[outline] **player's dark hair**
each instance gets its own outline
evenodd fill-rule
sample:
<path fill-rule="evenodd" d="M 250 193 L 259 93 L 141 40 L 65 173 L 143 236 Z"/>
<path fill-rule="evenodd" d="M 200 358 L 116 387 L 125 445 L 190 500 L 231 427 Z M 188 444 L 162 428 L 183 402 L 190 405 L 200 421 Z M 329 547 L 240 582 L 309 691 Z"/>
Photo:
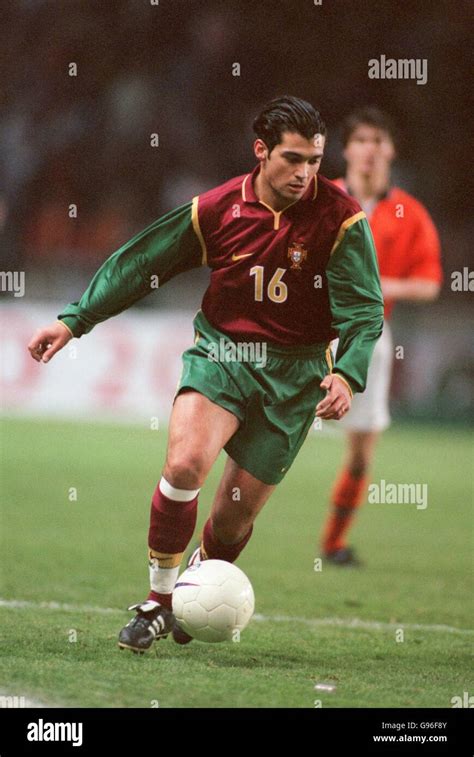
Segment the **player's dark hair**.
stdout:
<path fill-rule="evenodd" d="M 286 131 L 298 133 L 310 140 L 317 133 L 326 135 L 326 127 L 319 112 L 308 102 L 299 98 L 291 96 L 283 96 L 274 99 L 265 105 L 260 113 L 254 120 L 253 129 L 257 137 L 265 143 L 270 154 L 274 147 L 282 141 L 282 134 Z"/>
<path fill-rule="evenodd" d="M 395 144 L 396 140 L 396 130 L 393 122 L 389 115 L 378 108 L 374 106 L 368 106 L 357 110 L 350 114 L 343 123 L 342 136 L 343 145 L 346 147 L 354 131 L 361 125 L 368 125 L 379 129 L 387 133 Z"/>

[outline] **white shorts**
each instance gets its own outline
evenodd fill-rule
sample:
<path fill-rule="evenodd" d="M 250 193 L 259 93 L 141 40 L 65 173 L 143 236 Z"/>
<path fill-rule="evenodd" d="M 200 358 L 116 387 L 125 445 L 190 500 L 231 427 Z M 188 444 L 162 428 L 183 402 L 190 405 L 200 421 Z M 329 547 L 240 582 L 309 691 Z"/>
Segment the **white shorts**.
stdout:
<path fill-rule="evenodd" d="M 384 322 L 383 332 L 376 344 L 369 368 L 366 388 L 364 392 L 354 394 L 350 411 L 338 422 L 338 426 L 347 431 L 382 431 L 390 425 L 389 396 L 393 359 L 393 345 L 390 327 L 388 323 Z M 338 340 L 334 340 L 331 345 L 334 355 L 337 349 Z"/>

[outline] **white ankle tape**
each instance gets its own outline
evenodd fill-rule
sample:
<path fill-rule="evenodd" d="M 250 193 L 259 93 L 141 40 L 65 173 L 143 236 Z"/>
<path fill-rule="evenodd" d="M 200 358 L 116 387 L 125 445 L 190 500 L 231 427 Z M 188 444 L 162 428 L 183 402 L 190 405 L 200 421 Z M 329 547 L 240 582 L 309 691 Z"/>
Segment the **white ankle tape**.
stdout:
<path fill-rule="evenodd" d="M 179 489 L 174 487 L 163 477 L 162 477 L 159 484 L 159 488 L 164 496 L 172 500 L 182 502 L 188 502 L 194 499 L 200 491 L 200 488 L 193 490 Z"/>

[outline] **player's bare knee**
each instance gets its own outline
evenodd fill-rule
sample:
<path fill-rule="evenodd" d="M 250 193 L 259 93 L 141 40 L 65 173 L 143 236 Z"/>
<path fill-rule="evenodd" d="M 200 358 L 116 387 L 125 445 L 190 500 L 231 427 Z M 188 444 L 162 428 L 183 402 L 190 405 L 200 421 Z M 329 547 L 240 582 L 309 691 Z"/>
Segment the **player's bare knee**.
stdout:
<path fill-rule="evenodd" d="M 195 453 L 182 453 L 168 458 L 164 470 L 164 476 L 169 483 L 176 488 L 189 489 L 193 489 L 200 488 L 204 482 L 207 472 L 207 466 L 205 460 L 202 455 Z"/>

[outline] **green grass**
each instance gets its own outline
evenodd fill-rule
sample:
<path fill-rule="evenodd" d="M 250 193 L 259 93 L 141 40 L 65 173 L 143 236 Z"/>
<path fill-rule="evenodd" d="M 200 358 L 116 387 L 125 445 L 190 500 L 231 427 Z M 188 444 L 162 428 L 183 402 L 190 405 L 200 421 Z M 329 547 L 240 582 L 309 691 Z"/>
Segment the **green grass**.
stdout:
<path fill-rule="evenodd" d="M 161 707 L 313 707 L 316 699 L 325 707 L 451 707 L 451 697 L 473 690 L 469 656 L 473 635 L 430 625 L 466 630 L 472 627 L 471 488 L 472 449 L 467 431 L 420 427 L 396 428 L 383 435 L 372 481 L 428 483 L 428 509 L 418 511 L 415 505 L 366 504 L 362 509 L 352 539 L 368 564 L 358 571 L 326 567 L 315 573 L 313 560 L 319 556 L 318 535 L 326 509 L 328 493 L 343 450 L 342 437 L 310 434 L 298 459 L 257 520 L 253 537 L 238 563 L 253 581 L 258 615 L 236 644 L 176 646 L 170 639 L 155 644 L 154 650 L 143 658 L 117 650 L 116 635 L 130 616 L 123 608 L 145 596 L 147 589 L 146 541 L 150 496 L 161 473 L 167 439 L 164 433 L 133 427 L 19 420 L 3 421 L 2 488 L 3 492 L 1 597 L 5 599 L 72 604 L 72 610 L 30 607 L 1 607 L 0 693 L 36 698 L 50 705 L 101 707 L 150 707 L 155 699 Z M 221 458 L 201 492 L 199 526 L 205 520 L 223 463 Z M 351 619 L 390 625 L 349 627 Z M 313 689 L 318 682 L 335 684 L 333 693 Z M 86 610 L 83 606 L 112 608 L 107 614 Z M 332 617 L 344 624 L 310 623 Z M 406 624 L 403 642 L 396 642 L 396 632 Z M 71 487 L 77 488 L 77 501 L 68 497 Z M 277 620 L 277 615 L 309 620 Z M 78 641 L 70 641 L 71 631 L 76 632 Z"/>

